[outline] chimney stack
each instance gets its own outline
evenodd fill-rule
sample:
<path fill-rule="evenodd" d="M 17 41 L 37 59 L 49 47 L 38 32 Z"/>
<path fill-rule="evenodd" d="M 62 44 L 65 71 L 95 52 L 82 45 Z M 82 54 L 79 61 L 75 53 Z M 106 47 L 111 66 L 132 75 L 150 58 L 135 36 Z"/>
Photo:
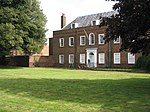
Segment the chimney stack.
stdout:
<path fill-rule="evenodd" d="M 61 20 L 61 30 L 66 24 L 66 17 L 64 13 L 62 13 Z"/>

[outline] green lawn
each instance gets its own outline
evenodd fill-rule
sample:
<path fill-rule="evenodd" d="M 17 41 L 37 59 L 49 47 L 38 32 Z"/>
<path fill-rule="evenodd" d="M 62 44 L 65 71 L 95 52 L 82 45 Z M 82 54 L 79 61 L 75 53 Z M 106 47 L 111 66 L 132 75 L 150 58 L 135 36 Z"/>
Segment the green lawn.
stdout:
<path fill-rule="evenodd" d="M 102 71 L 76 70 L 58 69 L 52 68 L 1 68 L 0 71 L 0 112 L 150 112 L 150 74 L 142 73 L 137 73 Z"/>

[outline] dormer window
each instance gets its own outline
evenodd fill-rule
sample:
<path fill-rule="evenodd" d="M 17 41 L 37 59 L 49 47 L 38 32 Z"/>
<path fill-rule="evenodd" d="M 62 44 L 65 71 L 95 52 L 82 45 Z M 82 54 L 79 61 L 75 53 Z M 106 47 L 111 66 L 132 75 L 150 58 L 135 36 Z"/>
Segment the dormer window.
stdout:
<path fill-rule="evenodd" d="M 91 21 L 91 26 L 95 26 L 96 25 L 96 21 Z"/>
<path fill-rule="evenodd" d="M 78 23 L 72 23 L 71 25 L 71 29 L 77 28 L 78 27 Z"/>
<path fill-rule="evenodd" d="M 95 21 L 91 21 L 91 26 L 99 25 L 99 20 L 93 20 Z"/>

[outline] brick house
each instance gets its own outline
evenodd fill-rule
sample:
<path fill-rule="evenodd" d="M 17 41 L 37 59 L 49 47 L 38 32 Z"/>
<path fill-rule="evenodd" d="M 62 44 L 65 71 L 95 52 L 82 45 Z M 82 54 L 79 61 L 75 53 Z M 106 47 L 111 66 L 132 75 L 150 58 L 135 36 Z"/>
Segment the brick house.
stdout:
<path fill-rule="evenodd" d="M 67 25 L 66 24 L 66 18 L 64 14 L 62 14 L 61 19 L 61 30 L 53 32 L 53 38 L 50 39 L 50 54 L 53 58 L 54 65 L 52 66 L 56 66 L 71 67 L 69 66 L 78 67 L 84 67 L 82 66 L 91 67 L 132 67 L 135 63 L 138 57 L 135 55 L 130 54 L 130 52 L 119 52 L 119 51 L 121 44 L 121 38 L 119 37 L 115 40 L 108 43 L 105 43 L 104 36 L 105 38 L 105 33 L 107 26 L 103 25 L 104 26 L 99 27 L 99 25 L 102 19 L 98 19 L 100 18 L 109 17 L 115 13 L 112 11 L 108 12 L 95 14 L 83 16 L 78 17 L 73 21 Z"/>

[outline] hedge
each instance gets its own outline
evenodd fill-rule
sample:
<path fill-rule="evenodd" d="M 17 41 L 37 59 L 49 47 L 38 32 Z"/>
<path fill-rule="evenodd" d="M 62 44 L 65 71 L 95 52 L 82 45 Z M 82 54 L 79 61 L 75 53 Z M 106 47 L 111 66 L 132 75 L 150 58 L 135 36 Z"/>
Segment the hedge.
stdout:
<path fill-rule="evenodd" d="M 146 56 L 143 56 L 139 57 L 136 63 L 135 67 L 146 70 L 150 71 L 150 55 Z"/>

